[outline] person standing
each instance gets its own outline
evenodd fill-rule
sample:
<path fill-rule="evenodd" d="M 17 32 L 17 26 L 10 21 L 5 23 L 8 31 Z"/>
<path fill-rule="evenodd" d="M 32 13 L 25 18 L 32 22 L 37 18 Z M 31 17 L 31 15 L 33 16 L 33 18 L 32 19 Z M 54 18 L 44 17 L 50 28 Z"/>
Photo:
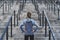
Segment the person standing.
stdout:
<path fill-rule="evenodd" d="M 30 38 L 30 40 L 34 40 L 34 32 L 36 32 L 38 28 L 38 24 L 37 26 L 36 21 L 31 18 L 31 13 L 29 11 L 27 14 L 27 18 L 23 20 L 24 21 L 20 24 L 20 28 L 23 33 L 25 33 L 24 38 L 24 40 L 29 40 L 29 36 Z M 25 28 L 26 29 L 23 29 L 23 25 Z M 36 26 L 35 27 L 35 28 L 32 27 Z"/>

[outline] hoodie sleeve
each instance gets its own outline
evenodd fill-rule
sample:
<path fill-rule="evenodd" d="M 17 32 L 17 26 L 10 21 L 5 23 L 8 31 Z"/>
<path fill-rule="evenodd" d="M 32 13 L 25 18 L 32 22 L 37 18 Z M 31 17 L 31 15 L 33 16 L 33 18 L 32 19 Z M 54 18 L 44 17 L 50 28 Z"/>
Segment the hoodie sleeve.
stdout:
<path fill-rule="evenodd" d="M 38 25 L 36 21 L 32 20 L 33 25 L 37 27 L 35 29 L 34 27 L 34 32 L 36 32 L 38 28 Z"/>
<path fill-rule="evenodd" d="M 24 32 L 23 27 L 26 20 L 23 20 L 20 25 L 20 28 L 22 32 Z"/>
<path fill-rule="evenodd" d="M 21 31 L 24 32 L 23 28 L 24 24 L 22 23 L 21 22 L 20 27 Z"/>

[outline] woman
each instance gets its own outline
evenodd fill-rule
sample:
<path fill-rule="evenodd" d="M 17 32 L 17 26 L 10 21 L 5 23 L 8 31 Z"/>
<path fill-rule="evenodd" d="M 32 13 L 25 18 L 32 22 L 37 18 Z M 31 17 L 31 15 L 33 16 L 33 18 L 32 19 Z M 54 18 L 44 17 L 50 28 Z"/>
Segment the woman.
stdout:
<path fill-rule="evenodd" d="M 27 18 L 25 19 L 24 20 L 21 24 L 20 27 L 23 33 L 24 32 L 25 33 L 25 37 L 24 40 L 28 40 L 30 36 L 30 40 L 34 40 L 34 31 L 35 33 L 38 28 L 38 26 L 37 26 L 35 21 L 32 19 L 31 18 L 31 13 L 29 11 L 27 14 Z M 25 29 L 23 29 L 23 26 L 25 26 Z M 36 26 L 34 29 L 33 26 Z"/>

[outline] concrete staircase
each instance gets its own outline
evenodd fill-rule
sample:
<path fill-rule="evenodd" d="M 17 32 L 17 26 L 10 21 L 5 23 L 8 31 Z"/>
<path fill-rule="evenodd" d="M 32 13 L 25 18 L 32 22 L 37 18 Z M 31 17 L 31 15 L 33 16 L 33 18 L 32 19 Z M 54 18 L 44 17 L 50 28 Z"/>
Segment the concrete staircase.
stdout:
<path fill-rule="evenodd" d="M 39 22 L 37 13 L 32 3 L 30 3 L 28 4 L 27 2 L 24 8 L 22 12 L 21 10 L 21 16 L 20 14 L 21 20 L 19 22 L 20 24 L 22 20 L 26 18 L 26 14 L 28 11 L 32 13 L 32 18 L 36 21 L 37 21 L 38 26 L 39 24 Z M 43 26 L 39 26 L 39 31 L 38 29 L 37 31 L 34 35 L 34 40 L 48 40 L 48 37 L 45 37 L 44 30 L 46 29 L 42 28 L 44 29 L 40 29 L 40 27 L 41 27 Z M 15 35 L 13 36 L 14 40 L 24 40 L 24 33 L 22 33 L 19 27 L 19 26 L 15 28 L 16 30 L 15 31 Z"/>
<path fill-rule="evenodd" d="M 27 1 L 27 3 L 25 4 L 24 9 L 21 11 L 20 18 L 21 18 L 21 20 L 19 20 L 19 25 L 23 19 L 24 20 L 26 18 L 26 15 L 28 11 L 32 13 L 32 19 L 34 19 L 37 23 L 39 25 L 38 14 L 37 14 L 37 11 L 35 10 L 35 8 L 31 2 L 31 0 L 29 4 L 29 1 Z M 51 28 L 53 28 L 53 31 L 54 31 L 57 40 L 60 40 L 59 36 L 60 37 L 59 33 L 60 34 L 60 31 L 59 31 L 60 30 L 60 25 L 59 25 L 60 24 L 60 21 L 57 20 L 58 21 L 50 20 L 50 17 L 49 16 L 51 16 L 51 14 L 49 14 L 49 12 L 46 11 L 46 13 L 48 13 L 47 15 L 48 15 L 48 17 L 51 23 Z M 24 33 L 22 33 L 19 26 L 14 27 L 14 25 L 13 25 L 13 37 L 12 38 L 10 38 L 10 34 L 9 34 L 9 40 L 24 40 Z M 40 29 L 42 26 L 39 26 L 39 30 L 37 30 L 37 32 L 35 32 L 35 34 L 34 34 L 34 40 L 49 40 L 48 36 L 49 36 L 49 33 L 47 33 L 47 37 L 45 37 L 45 28 L 42 29 Z M 43 10 L 43 8 L 46 9 L 45 5 L 43 4 L 41 5 L 41 4 L 38 4 L 40 8 L 39 8 L 40 12 L 42 13 L 41 11 Z M 19 5 L 16 5 L 17 6 L 16 11 L 18 11 L 19 7 L 18 7 Z M 13 10 L 15 10 L 15 8 L 14 7 L 12 7 Z M 57 22 L 57 25 L 56 24 L 54 24 L 55 23 Z M 9 29 L 9 33 L 10 33 L 10 29 Z M 54 15 L 54 18 L 55 18 L 55 15 Z M 14 24 L 14 21 L 13 21 L 13 24 Z M 53 24 L 52 22 L 54 22 Z M 1 31 L 2 32 L 3 30 Z M 52 19 L 54 19 L 52 18 Z M 43 7 L 42 6 L 43 6 Z M 45 8 L 44 7 L 45 7 Z M 10 11 L 11 12 L 11 11 Z M 13 13 L 13 12 L 12 12 Z M 14 17 L 14 16 L 13 16 Z M 53 16 L 52 16 L 53 17 Z M 17 19 L 17 18 L 16 18 Z M 3 20 L 3 19 L 2 19 Z M 14 20 L 14 19 L 13 19 Z M 53 39 L 52 40 L 53 40 Z"/>

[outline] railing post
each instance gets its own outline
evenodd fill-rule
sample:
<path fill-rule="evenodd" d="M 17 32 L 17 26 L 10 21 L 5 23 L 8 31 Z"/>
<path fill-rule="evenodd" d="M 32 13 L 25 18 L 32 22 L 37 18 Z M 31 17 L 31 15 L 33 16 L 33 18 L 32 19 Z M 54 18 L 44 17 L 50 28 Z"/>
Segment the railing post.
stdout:
<path fill-rule="evenodd" d="M 20 14 L 22 9 L 22 5 L 20 3 L 20 9 L 18 15 L 19 21 L 20 19 Z"/>
<path fill-rule="evenodd" d="M 49 40 L 51 40 L 51 30 L 49 28 Z"/>
<path fill-rule="evenodd" d="M 33 1 L 35 5 L 35 0 L 33 0 Z"/>
<path fill-rule="evenodd" d="M 42 28 L 44 25 L 44 11 L 42 11 Z"/>
<path fill-rule="evenodd" d="M 41 25 L 41 14 L 40 14 L 38 9 L 38 5 L 37 4 L 35 8 L 36 10 L 38 15 L 38 19 L 40 22 L 40 27 Z"/>
<path fill-rule="evenodd" d="M 52 3 L 51 5 L 51 12 L 52 10 Z"/>
<path fill-rule="evenodd" d="M 17 15 L 17 27 L 18 25 L 18 13 Z"/>
<path fill-rule="evenodd" d="M 36 10 L 39 12 L 37 3 L 36 6 Z"/>
<path fill-rule="evenodd" d="M 12 1 L 12 6 L 13 4 L 13 0 Z"/>
<path fill-rule="evenodd" d="M 8 40 L 8 26 L 7 28 L 6 31 L 7 29 L 6 34 L 6 40 Z"/>
<path fill-rule="evenodd" d="M 47 11 L 48 9 L 48 3 L 47 5 Z"/>
<path fill-rule="evenodd" d="M 23 3 L 21 6 L 21 11 L 23 8 Z"/>
<path fill-rule="evenodd" d="M 54 5 L 54 15 L 55 13 L 55 3 Z"/>
<path fill-rule="evenodd" d="M 23 1 L 22 6 L 22 10 L 24 5 L 24 0 Z"/>
<path fill-rule="evenodd" d="M 60 20 L 59 15 L 59 11 L 60 11 L 58 7 L 58 20 Z"/>
<path fill-rule="evenodd" d="M 11 18 L 11 38 L 12 36 L 12 16 Z"/>
<path fill-rule="evenodd" d="M 26 2 L 26 0 L 25 0 L 25 4 Z"/>
<path fill-rule="evenodd" d="M 40 27 L 41 25 L 41 18 L 42 20 L 41 15 L 40 13 L 40 21 L 39 19 L 40 23 Z"/>
<path fill-rule="evenodd" d="M 41 25 L 42 21 L 41 18 L 42 20 L 42 15 L 40 13 L 40 27 Z"/>
<path fill-rule="evenodd" d="M 8 4 L 8 14 L 9 12 L 9 2 Z"/>
<path fill-rule="evenodd" d="M 20 8 L 22 11 L 22 3 L 21 1 Z"/>
<path fill-rule="evenodd" d="M 49 12 L 50 10 L 50 3 L 49 5 Z"/>
<path fill-rule="evenodd" d="M 34 0 L 31 0 L 33 4 L 35 3 Z"/>
<path fill-rule="evenodd" d="M 47 19 L 45 17 L 45 37 L 47 37 Z"/>
<path fill-rule="evenodd" d="M 3 3 L 3 16 L 4 14 L 4 1 Z"/>
<path fill-rule="evenodd" d="M 24 4 L 24 0 L 23 1 L 23 6 Z"/>
<path fill-rule="evenodd" d="M 32 2 L 33 4 L 33 0 L 31 0 Z"/>
<path fill-rule="evenodd" d="M 18 16 L 18 17 L 20 21 L 20 12 Z"/>
<path fill-rule="evenodd" d="M 50 5 L 50 12 L 51 10 L 51 3 Z"/>
<path fill-rule="evenodd" d="M 14 28 L 15 26 L 15 9 L 14 11 Z"/>

